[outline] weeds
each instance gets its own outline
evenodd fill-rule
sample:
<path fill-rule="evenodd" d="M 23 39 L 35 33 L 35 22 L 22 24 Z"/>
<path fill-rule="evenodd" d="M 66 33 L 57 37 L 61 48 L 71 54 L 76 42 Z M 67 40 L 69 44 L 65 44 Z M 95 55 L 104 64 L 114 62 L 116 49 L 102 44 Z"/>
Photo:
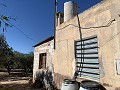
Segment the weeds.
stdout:
<path fill-rule="evenodd" d="M 33 85 L 34 88 L 40 88 L 42 90 L 57 90 L 56 86 L 53 80 L 53 77 L 52 72 L 47 69 L 48 70 L 44 70 L 40 73 L 37 73 L 36 75 L 36 79 L 34 84 Z"/>

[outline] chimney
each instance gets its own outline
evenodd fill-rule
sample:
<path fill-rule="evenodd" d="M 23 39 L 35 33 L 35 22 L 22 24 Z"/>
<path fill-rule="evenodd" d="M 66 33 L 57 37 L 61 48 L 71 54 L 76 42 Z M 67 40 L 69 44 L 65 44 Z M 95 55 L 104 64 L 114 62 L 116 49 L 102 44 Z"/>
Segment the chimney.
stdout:
<path fill-rule="evenodd" d="M 62 12 L 57 12 L 56 19 L 57 19 L 56 24 L 58 26 L 62 23 L 64 22 L 64 16 Z"/>

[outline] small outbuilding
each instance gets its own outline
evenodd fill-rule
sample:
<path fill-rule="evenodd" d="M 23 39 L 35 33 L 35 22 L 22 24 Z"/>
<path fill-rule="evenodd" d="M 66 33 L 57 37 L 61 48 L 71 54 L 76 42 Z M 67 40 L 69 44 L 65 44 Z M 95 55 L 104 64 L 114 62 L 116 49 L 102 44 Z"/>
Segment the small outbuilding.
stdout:
<path fill-rule="evenodd" d="M 53 65 L 54 51 L 54 36 L 51 36 L 46 39 L 35 45 L 34 46 L 34 58 L 33 73 L 33 83 L 34 83 L 37 77 L 37 76 L 40 72 L 45 70 L 48 69 L 52 72 L 53 72 Z"/>

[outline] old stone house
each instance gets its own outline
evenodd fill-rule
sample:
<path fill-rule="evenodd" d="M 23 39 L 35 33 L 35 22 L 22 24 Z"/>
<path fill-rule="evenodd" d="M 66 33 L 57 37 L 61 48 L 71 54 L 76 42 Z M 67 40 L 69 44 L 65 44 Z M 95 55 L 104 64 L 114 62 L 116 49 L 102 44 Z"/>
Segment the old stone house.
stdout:
<path fill-rule="evenodd" d="M 53 65 L 54 51 L 54 36 L 52 36 L 48 38 L 35 45 L 34 46 L 34 58 L 33 73 L 33 82 L 35 82 L 35 81 L 38 76 L 36 75 L 38 75 L 42 72 L 41 71 L 48 69 L 52 72 L 53 72 Z"/>
<path fill-rule="evenodd" d="M 76 5 L 72 2 L 66 2 L 64 7 L 64 22 L 61 21 L 63 17 L 63 16 L 61 17 L 60 12 L 57 18 L 58 27 L 57 25 L 56 29 L 55 36 L 54 65 L 54 80 L 57 86 L 60 87 L 63 80 L 63 79 L 68 78 L 73 78 L 76 71 L 77 79 L 79 80 L 88 79 L 99 82 L 108 90 L 113 90 L 116 88 L 120 87 L 120 0 L 103 0 L 103 1 L 83 12 L 77 15 L 76 10 Z M 35 57 L 36 58 L 39 56 Z"/>

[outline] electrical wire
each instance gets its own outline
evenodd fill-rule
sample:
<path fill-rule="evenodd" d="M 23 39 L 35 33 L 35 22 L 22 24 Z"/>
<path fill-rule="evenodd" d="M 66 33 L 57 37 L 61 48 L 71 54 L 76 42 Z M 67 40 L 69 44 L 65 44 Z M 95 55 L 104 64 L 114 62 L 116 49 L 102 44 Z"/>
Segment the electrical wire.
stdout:
<path fill-rule="evenodd" d="M 25 36 L 27 36 L 25 37 L 35 42 L 39 42 L 35 40 L 27 35 L 27 34 L 17 27 L 9 22 L 10 24 L 18 30 Z"/>
<path fill-rule="evenodd" d="M 92 27 L 84 28 L 80 26 L 80 22 L 78 14 L 77 13 L 78 25 L 78 26 L 72 24 L 68 24 L 68 25 L 60 29 L 57 30 L 59 30 L 63 29 L 71 25 L 75 27 L 78 27 L 79 29 L 80 34 L 81 46 L 81 62 L 84 62 L 84 59 L 82 60 L 82 33 L 81 29 L 85 29 L 98 28 L 108 27 L 115 21 L 117 20 L 114 19 L 112 20 L 105 25 L 94 27 Z M 82 69 L 83 65 L 80 64 L 79 71 L 82 71 L 83 67 Z M 113 39 L 114 38 L 116 37 L 114 35 L 114 37 L 110 39 L 109 41 Z M 118 35 L 120 32 L 118 33 L 116 34 Z M 81 78 L 81 74 L 80 72 L 80 76 Z M 107 43 L 106 41 L 105 45 Z M 76 70 L 75 74 L 77 72 Z M 83 56 L 84 58 L 84 54 Z M 77 68 L 77 70 L 78 70 L 78 69 Z"/>
<path fill-rule="evenodd" d="M 112 20 L 105 25 L 92 27 L 80 27 L 81 29 L 85 29 L 98 28 L 108 27 L 115 21 L 117 21 L 114 19 Z M 73 24 L 69 24 L 65 26 L 62 28 L 56 30 L 60 30 L 64 29 L 69 26 L 73 26 L 79 28 L 79 26 Z"/>
<path fill-rule="evenodd" d="M 114 39 L 114 38 L 120 34 L 120 31 L 118 32 L 109 39 L 104 42 L 104 43 L 99 46 L 99 48 L 104 46 L 109 42 Z M 113 25 L 117 23 L 120 23 L 120 19 L 119 21 L 116 21 L 116 22 L 112 24 L 112 23 L 113 22 L 109 23 L 109 26 L 112 25 Z M 86 32 L 83 34 L 88 33 L 90 32 Z M 93 31 L 95 31 L 94 29 Z"/>
<path fill-rule="evenodd" d="M 109 42 L 114 39 L 114 38 L 120 34 L 120 32 L 119 32 L 113 36 L 109 39 L 105 41 L 102 45 L 99 46 L 99 48 L 104 46 Z"/>
<path fill-rule="evenodd" d="M 6 21 L 8 22 L 10 27 L 14 27 L 15 28 L 19 31 L 25 36 L 26 36 L 26 38 L 30 39 L 32 41 L 37 42 L 39 42 L 30 37 L 24 32 L 20 29 L 11 23 L 12 22 Z M 1 17 L 0 19 L 5 23 L 6 23 Z"/>
<path fill-rule="evenodd" d="M 110 21 L 105 25 L 93 27 L 89 27 L 85 28 L 81 27 L 81 29 L 86 29 L 97 28 L 101 28 L 108 27 L 116 23 L 119 23 L 120 21 L 117 21 L 115 19 L 114 19 Z M 114 36 L 107 40 L 102 44 L 99 46 L 99 48 L 102 47 L 106 44 L 112 40 L 117 36 L 120 34 L 120 32 L 118 32 L 118 33 L 114 35 Z M 61 30 L 69 26 L 73 26 L 79 28 L 79 27 L 73 24 L 69 24 L 64 27 L 56 30 Z M 83 34 L 88 33 L 90 32 L 86 32 Z M 116 21 L 115 23 L 112 22 Z M 94 30 L 93 29 L 93 31 L 94 31 Z"/>
<path fill-rule="evenodd" d="M 5 4 L 0 3 L 0 5 L 5 6 L 3 7 L 7 7 L 7 5 Z"/>

